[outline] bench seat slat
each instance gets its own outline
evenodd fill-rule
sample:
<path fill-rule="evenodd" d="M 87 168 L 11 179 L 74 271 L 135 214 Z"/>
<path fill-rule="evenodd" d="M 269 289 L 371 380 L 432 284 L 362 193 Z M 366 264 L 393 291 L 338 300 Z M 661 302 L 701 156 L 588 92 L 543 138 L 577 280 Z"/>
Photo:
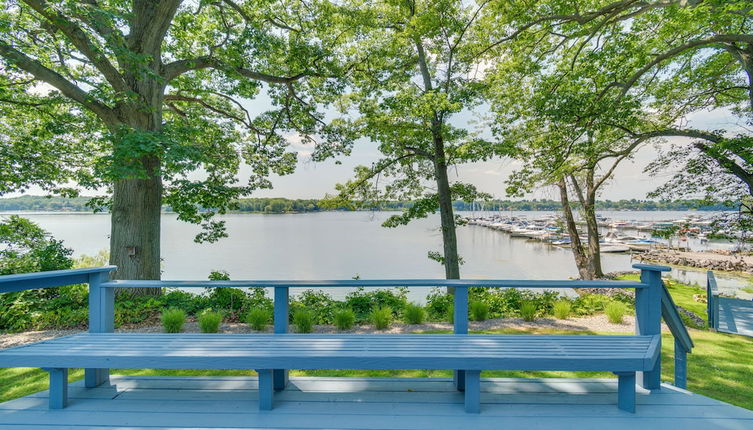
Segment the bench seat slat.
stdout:
<path fill-rule="evenodd" d="M 656 336 L 597 336 L 453 335 L 274 335 L 140 335 L 100 334 L 80 334 L 0 351 L 0 366 L 141 368 L 228 368 L 249 369 L 282 368 L 321 369 L 357 368 L 402 369 L 400 368 L 491 370 L 564 370 L 631 371 L 648 369 L 658 354 Z"/>

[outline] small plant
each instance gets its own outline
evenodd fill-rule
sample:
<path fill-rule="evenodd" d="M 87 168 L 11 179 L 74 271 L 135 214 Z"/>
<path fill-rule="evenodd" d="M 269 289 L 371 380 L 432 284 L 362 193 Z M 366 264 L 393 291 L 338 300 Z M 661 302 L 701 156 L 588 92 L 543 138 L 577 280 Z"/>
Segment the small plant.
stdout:
<path fill-rule="evenodd" d="M 201 333 L 217 333 L 223 318 L 221 312 L 214 312 L 209 309 L 204 311 L 199 315 L 198 319 L 198 323 Z"/>
<path fill-rule="evenodd" d="M 338 330 L 348 330 L 352 328 L 355 322 L 356 317 L 354 312 L 350 309 L 344 309 L 337 311 L 334 315 L 334 323 Z"/>
<path fill-rule="evenodd" d="M 295 325 L 298 333 L 311 333 L 313 328 L 314 316 L 313 312 L 306 309 L 298 309 L 293 316 L 293 322 Z"/>
<path fill-rule="evenodd" d="M 385 330 L 391 325 L 392 321 L 392 308 L 384 306 L 375 309 L 372 311 L 369 318 L 374 325 L 377 330 Z"/>
<path fill-rule="evenodd" d="M 265 329 L 271 318 L 271 314 L 268 310 L 261 308 L 252 308 L 248 313 L 246 317 L 246 322 L 253 330 L 257 331 L 261 331 Z"/>
<path fill-rule="evenodd" d="M 185 322 L 186 316 L 184 310 L 174 308 L 163 311 L 161 318 L 161 320 L 165 333 L 178 333 L 182 331 Z"/>
<path fill-rule="evenodd" d="M 535 320 L 537 309 L 536 304 L 532 302 L 523 302 L 520 307 L 520 313 L 522 318 L 526 321 L 530 322 Z"/>
<path fill-rule="evenodd" d="M 454 304 L 450 304 L 447 308 L 446 315 L 446 317 L 449 323 L 454 324 Z"/>
<path fill-rule="evenodd" d="M 612 302 L 607 304 L 605 308 L 605 312 L 609 321 L 610 322 L 616 324 L 623 324 L 623 318 L 627 311 L 625 304 L 621 302 Z"/>
<path fill-rule="evenodd" d="M 553 306 L 553 310 L 554 316 L 558 319 L 566 319 L 569 317 L 572 310 L 572 304 L 568 301 L 563 300 L 556 302 Z"/>
<path fill-rule="evenodd" d="M 405 306 L 404 311 L 404 317 L 405 321 L 409 324 L 422 324 L 425 320 L 426 316 L 426 312 L 423 307 L 417 304 L 410 303 Z"/>
<path fill-rule="evenodd" d="M 474 321 L 484 321 L 488 319 L 489 313 L 489 305 L 483 302 L 479 301 L 475 301 L 470 303 L 470 309 L 471 319 Z"/>

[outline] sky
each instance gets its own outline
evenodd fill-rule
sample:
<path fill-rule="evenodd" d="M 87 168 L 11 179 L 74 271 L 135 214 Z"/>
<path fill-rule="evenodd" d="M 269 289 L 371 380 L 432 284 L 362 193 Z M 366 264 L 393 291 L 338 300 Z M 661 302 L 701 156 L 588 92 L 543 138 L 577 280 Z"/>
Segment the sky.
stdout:
<path fill-rule="evenodd" d="M 295 173 L 281 177 L 274 174 L 271 178 L 273 189 L 256 190 L 250 197 L 281 197 L 293 199 L 318 199 L 335 192 L 335 184 L 344 182 L 352 177 L 354 167 L 358 165 L 369 166 L 381 158 L 375 143 L 362 139 L 356 143 L 350 156 L 315 163 L 311 159 L 311 147 L 301 144 L 294 134 L 289 136 L 290 150 L 298 153 L 298 163 Z M 648 193 L 660 186 L 675 173 L 672 169 L 654 178 L 643 172 L 646 165 L 656 158 L 658 153 L 654 145 L 647 145 L 638 150 L 631 159 L 625 160 L 616 170 L 612 180 L 603 186 L 599 199 L 617 200 L 622 199 L 646 199 Z M 515 170 L 521 166 L 520 162 L 507 158 L 456 166 L 449 170 L 450 180 L 472 183 L 481 191 L 491 194 L 495 199 L 506 199 L 505 180 Z M 713 130 L 738 128 L 734 115 L 724 110 L 697 112 L 686 119 L 688 127 Z M 262 94 L 259 99 L 243 103 L 253 116 L 271 107 L 270 100 Z M 524 198 L 559 199 L 559 194 L 554 186 L 536 190 Z M 453 118 L 453 125 L 461 127 L 472 122 L 474 131 L 480 122 L 473 113 L 462 113 Z M 21 195 L 46 195 L 39 187 L 31 187 L 26 193 L 8 193 L 3 197 L 15 197 Z M 688 138 L 673 138 L 660 145 L 668 146 L 674 143 L 688 143 Z M 245 183 L 250 172 L 249 168 L 241 168 L 240 180 Z M 102 192 L 84 190 L 83 195 L 96 195 Z"/>

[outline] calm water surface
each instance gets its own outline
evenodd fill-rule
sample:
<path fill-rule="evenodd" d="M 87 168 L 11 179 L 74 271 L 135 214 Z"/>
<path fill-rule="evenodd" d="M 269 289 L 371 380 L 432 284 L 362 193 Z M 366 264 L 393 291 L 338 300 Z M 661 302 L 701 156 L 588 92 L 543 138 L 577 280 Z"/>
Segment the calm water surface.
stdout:
<path fill-rule="evenodd" d="M 199 227 L 178 221 L 173 213 L 162 215 L 162 230 L 163 279 L 206 279 L 211 270 L 225 270 L 234 279 L 348 279 L 359 275 L 362 279 L 439 278 L 444 276 L 443 267 L 427 258 L 428 251 L 442 249 L 438 216 L 416 221 L 407 226 L 390 229 L 381 227 L 381 223 L 391 214 L 386 212 L 325 212 L 321 213 L 275 215 L 253 214 L 234 214 L 223 216 L 230 237 L 213 244 L 197 244 L 192 241 Z M 578 276 L 570 250 L 518 238 L 478 226 L 465 226 L 458 229 L 459 251 L 465 263 L 461 268 L 462 277 L 469 279 L 564 279 Z M 94 254 L 108 247 L 110 220 L 107 214 L 25 214 L 79 254 Z M 603 212 L 606 216 L 618 219 L 664 220 L 684 217 L 688 212 Z M 604 271 L 631 270 L 631 256 L 626 254 L 603 254 Z M 673 271 L 673 276 L 682 280 L 705 284 L 704 271 Z M 725 278 L 720 280 L 723 288 L 738 289 L 747 283 L 743 280 Z M 416 289 L 409 294 L 412 300 L 422 301 L 428 289 Z M 545 211 L 517 214 L 542 217 Z M 336 297 L 342 297 L 346 290 L 329 291 Z"/>

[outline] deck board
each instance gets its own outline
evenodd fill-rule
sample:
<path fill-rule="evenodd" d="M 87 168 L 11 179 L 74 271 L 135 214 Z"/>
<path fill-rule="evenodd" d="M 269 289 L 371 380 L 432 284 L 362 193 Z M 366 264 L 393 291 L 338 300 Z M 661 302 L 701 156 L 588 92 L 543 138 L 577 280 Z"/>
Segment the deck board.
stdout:
<path fill-rule="evenodd" d="M 719 315 L 718 330 L 723 332 L 743 335 L 753 337 L 753 301 L 747 300 L 719 297 Z"/>
<path fill-rule="evenodd" d="M 454 390 L 450 379 L 394 378 L 293 378 L 288 389 L 277 395 L 275 410 L 259 412 L 256 406 L 257 382 L 254 377 L 194 377 L 190 378 L 131 376 L 113 376 L 114 387 L 84 389 L 79 382 L 71 385 L 70 406 L 63 410 L 48 410 L 46 391 L 0 404 L 0 430 L 23 429 L 55 430 L 74 429 L 195 429 L 307 429 L 312 428 L 347 429 L 489 429 L 512 428 L 541 429 L 617 429 L 638 428 L 642 430 L 674 428 L 693 429 L 753 429 L 753 412 L 667 385 L 655 392 L 639 389 L 637 414 L 631 414 L 615 408 L 616 381 L 608 379 L 533 379 L 529 380 L 494 378 L 482 380 L 482 411 L 480 415 L 466 414 L 463 409 L 462 394 Z"/>

